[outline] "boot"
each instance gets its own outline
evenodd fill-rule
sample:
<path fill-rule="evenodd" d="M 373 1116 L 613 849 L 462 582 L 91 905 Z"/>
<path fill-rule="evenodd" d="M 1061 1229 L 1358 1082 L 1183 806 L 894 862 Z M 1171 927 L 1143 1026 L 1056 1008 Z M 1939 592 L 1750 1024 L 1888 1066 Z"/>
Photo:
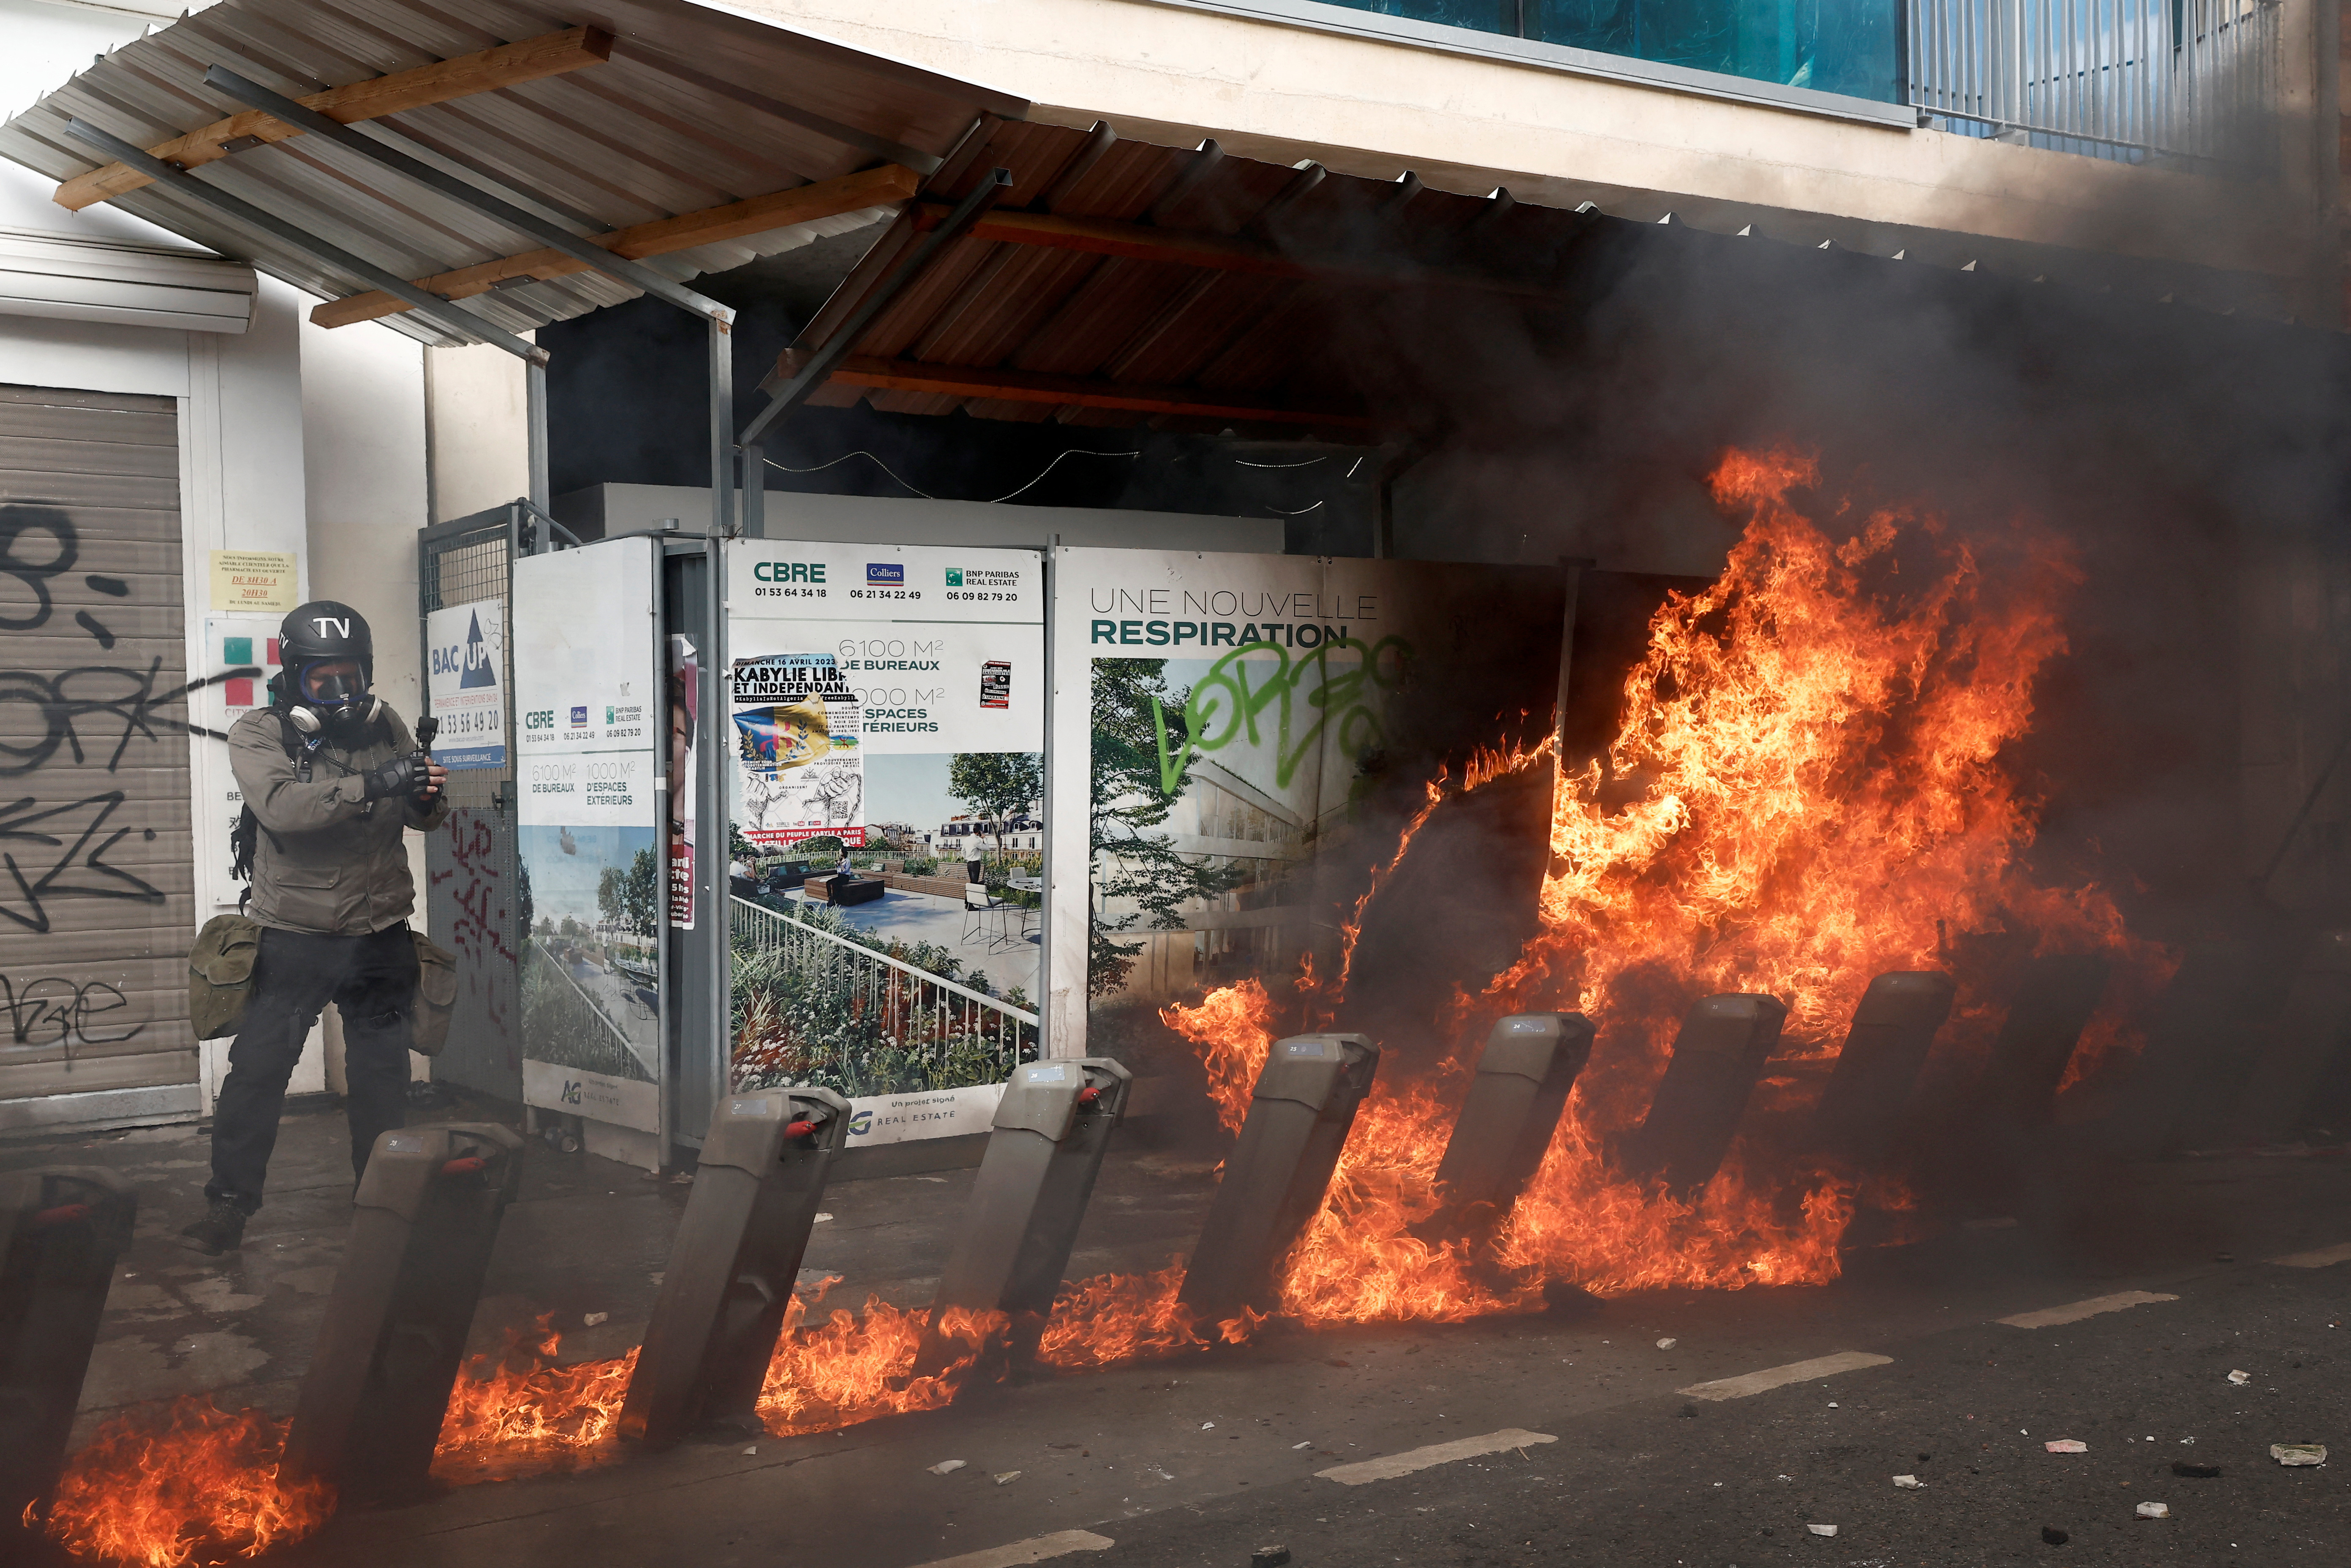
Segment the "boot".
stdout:
<path fill-rule="evenodd" d="M 204 1217 L 182 1229 L 183 1246 L 207 1256 L 215 1256 L 241 1248 L 243 1231 L 247 1217 L 235 1204 L 225 1198 L 213 1198 Z"/>

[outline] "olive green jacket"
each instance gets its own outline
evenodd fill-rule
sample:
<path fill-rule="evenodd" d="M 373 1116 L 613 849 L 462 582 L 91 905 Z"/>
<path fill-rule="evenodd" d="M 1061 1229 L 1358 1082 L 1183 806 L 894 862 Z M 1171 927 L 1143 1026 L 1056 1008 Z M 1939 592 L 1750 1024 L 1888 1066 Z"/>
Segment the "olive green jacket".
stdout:
<path fill-rule="evenodd" d="M 403 839 L 403 830 L 429 831 L 444 821 L 449 809 L 445 793 L 423 811 L 403 799 L 364 800 L 363 774 L 415 748 L 408 726 L 387 706 L 374 742 L 349 751 L 329 741 L 311 748 L 311 779 L 302 783 L 283 746 L 281 722 L 274 709 L 261 708 L 238 720 L 228 735 L 232 767 L 243 796 L 261 823 L 254 855 L 250 917 L 265 926 L 320 935 L 367 935 L 402 924 L 414 909 L 414 890 Z"/>

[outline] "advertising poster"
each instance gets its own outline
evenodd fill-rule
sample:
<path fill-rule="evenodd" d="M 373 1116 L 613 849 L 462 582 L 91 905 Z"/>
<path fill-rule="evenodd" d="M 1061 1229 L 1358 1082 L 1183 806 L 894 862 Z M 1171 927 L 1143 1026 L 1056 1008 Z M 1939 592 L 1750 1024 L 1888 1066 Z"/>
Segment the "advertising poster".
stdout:
<path fill-rule="evenodd" d="M 505 692 L 503 683 L 504 600 L 496 599 L 430 611 L 426 620 L 429 714 L 439 721 L 434 758 L 451 769 L 499 768 L 507 764 Z"/>
<path fill-rule="evenodd" d="M 666 810 L 668 922 L 678 931 L 692 931 L 695 925 L 693 887 L 697 771 L 695 754 L 699 715 L 699 662 L 690 637 L 673 633 L 666 652 L 669 685 Z"/>
<path fill-rule="evenodd" d="M 1043 937 L 1043 608 L 1041 556 L 1036 551 L 768 541 L 740 540 L 727 553 L 729 726 L 734 818 L 729 865 L 735 911 L 738 1082 L 814 1082 L 858 1099 L 998 1084 L 1035 1040 L 1034 1008 Z M 885 955 L 920 1017 L 871 1019 L 826 988 L 874 960 L 859 953 Z M 889 1124 L 916 1137 L 965 1130 L 955 1116 L 935 1115 Z"/>
<path fill-rule="evenodd" d="M 1092 803 L 1091 821 L 1064 812 L 1056 822 L 1053 1028 L 1061 1030 L 1092 1009 L 1155 1005 L 1249 976 L 1290 977 L 1310 957 L 1325 971 L 1370 868 L 1393 860 L 1405 821 L 1433 781 L 1483 747 L 1509 747 L 1548 731 L 1557 687 L 1564 591 L 1556 570 L 1380 560 L 1064 548 L 1055 557 L 1056 720 L 1053 799 Z M 1458 883 L 1477 886 L 1489 856 L 1456 867 Z M 1450 915 L 1434 901 L 1426 911 L 1429 940 Z"/>
<path fill-rule="evenodd" d="M 658 724 L 662 707 L 654 662 L 654 559 L 649 540 L 624 540 L 516 560 L 514 627 L 517 746 L 519 902 L 525 936 L 522 958 L 524 1089 L 527 1103 L 657 1134 L 660 1041 L 657 948 L 662 888 Z"/>

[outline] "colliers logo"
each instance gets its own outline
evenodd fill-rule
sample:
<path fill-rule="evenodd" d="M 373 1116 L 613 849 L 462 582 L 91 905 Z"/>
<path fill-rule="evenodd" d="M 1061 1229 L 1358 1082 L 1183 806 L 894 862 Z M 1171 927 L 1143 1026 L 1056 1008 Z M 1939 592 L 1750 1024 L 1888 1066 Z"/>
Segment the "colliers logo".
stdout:
<path fill-rule="evenodd" d="M 899 586 L 904 583 L 904 569 L 902 562 L 871 562 L 866 565 L 866 580 L 869 585 L 888 586 Z"/>

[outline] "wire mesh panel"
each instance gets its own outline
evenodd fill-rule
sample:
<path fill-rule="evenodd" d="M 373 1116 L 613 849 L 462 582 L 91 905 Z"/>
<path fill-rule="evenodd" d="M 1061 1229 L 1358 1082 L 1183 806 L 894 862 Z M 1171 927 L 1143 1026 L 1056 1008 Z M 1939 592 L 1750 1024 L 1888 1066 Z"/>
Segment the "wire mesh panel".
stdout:
<path fill-rule="evenodd" d="M 2268 120 L 2277 97 L 2280 6 L 2275 0 L 1912 0 L 1910 6 L 1910 100 L 1922 110 L 1991 131 L 2015 131 L 2085 146 L 2070 150 L 2178 156 L 2265 166 L 2275 154 Z"/>
<path fill-rule="evenodd" d="M 521 1099 L 520 995 L 517 936 L 528 913 L 519 908 L 514 814 L 515 715 L 510 702 L 504 704 L 503 763 L 453 769 L 448 779 L 452 810 L 443 828 L 428 837 L 425 911 L 431 938 L 458 956 L 459 989 L 447 1042 L 434 1067 L 435 1076 L 510 1101 Z M 420 619 L 428 621 L 433 612 L 470 604 L 486 631 L 495 619 L 497 647 L 493 672 L 502 692 L 513 692 L 509 594 L 517 517 L 511 506 L 421 530 L 419 545 Z"/>
<path fill-rule="evenodd" d="M 741 1089 L 792 1084 L 822 1086 L 851 1096 L 954 1088 L 1004 1081 L 1017 1064 L 1037 1058 L 1037 1015 L 797 917 L 736 897 L 730 899 L 730 936 L 735 956 L 735 1083 Z"/>

